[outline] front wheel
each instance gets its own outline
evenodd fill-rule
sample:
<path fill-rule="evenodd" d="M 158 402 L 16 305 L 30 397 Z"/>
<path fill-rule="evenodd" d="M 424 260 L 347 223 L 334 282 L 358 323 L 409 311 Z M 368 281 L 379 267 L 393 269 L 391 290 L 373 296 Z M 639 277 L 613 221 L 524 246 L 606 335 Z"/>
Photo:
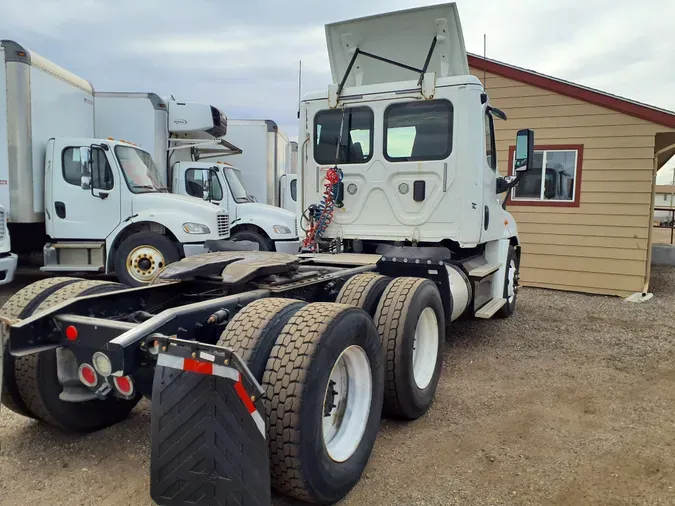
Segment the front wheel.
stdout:
<path fill-rule="evenodd" d="M 244 229 L 232 234 L 230 239 L 234 241 L 250 241 L 258 244 L 259 248 L 259 251 L 273 251 L 273 246 L 272 241 L 258 232 L 252 230 L 248 230 Z"/>
<path fill-rule="evenodd" d="M 133 233 L 123 241 L 115 254 L 114 265 L 117 278 L 123 283 L 132 287 L 143 286 L 151 283 L 166 265 L 180 260 L 180 256 L 177 248 L 173 242 L 166 236 L 150 232 Z"/>

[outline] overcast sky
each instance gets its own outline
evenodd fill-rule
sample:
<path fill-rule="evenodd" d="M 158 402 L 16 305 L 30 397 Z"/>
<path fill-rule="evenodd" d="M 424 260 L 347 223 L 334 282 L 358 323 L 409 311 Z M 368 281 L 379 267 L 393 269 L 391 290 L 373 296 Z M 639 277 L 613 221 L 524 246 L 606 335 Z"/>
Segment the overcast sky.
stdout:
<path fill-rule="evenodd" d="M 303 92 L 325 88 L 331 81 L 323 27 L 324 23 L 434 3 L 415 0 L 350 0 L 328 1 L 291 0 L 284 2 L 256 0 L 1 0 L 0 5 L 0 38 L 11 38 L 90 81 L 100 91 L 152 91 L 164 96 L 172 93 L 177 99 L 206 101 L 221 108 L 231 118 L 274 119 L 291 138 L 297 138 L 298 61 L 303 61 Z M 665 108 L 675 110 L 675 0 L 458 0 L 467 50 L 477 53 L 483 52 L 483 33 L 487 33 L 489 57 Z"/>

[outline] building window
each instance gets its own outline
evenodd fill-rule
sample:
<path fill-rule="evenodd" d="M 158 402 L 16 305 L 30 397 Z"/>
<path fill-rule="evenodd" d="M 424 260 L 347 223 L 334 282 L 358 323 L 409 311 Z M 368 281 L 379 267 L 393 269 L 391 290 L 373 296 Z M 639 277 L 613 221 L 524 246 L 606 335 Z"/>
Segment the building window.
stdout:
<path fill-rule="evenodd" d="M 384 119 L 385 136 L 384 151 L 386 159 L 393 162 L 404 161 L 442 160 L 448 157 L 452 150 L 453 124 L 453 106 L 448 100 L 433 100 L 435 101 L 411 102 L 391 105 L 386 109 Z"/>
<path fill-rule="evenodd" d="M 583 146 L 549 145 L 551 146 L 535 146 L 533 166 L 531 170 L 522 174 L 518 186 L 512 190 L 510 202 L 516 205 L 529 205 L 579 207 L 580 188 L 583 152 Z M 513 174 L 515 146 L 510 147 L 509 161 L 510 173 Z"/>
<path fill-rule="evenodd" d="M 92 154 L 92 188 L 102 190 L 111 190 L 113 187 L 113 173 L 105 152 L 99 148 L 93 148 L 91 152 Z M 64 180 L 68 183 L 77 186 L 81 186 L 81 172 L 79 147 L 68 147 L 62 151 L 62 167 Z"/>
<path fill-rule="evenodd" d="M 346 109 L 320 111 L 315 115 L 314 158 L 317 163 L 322 165 L 367 163 L 372 157 L 372 152 L 374 125 L 374 115 L 372 110 L 367 107 L 344 108 Z M 341 145 L 337 151 L 338 156 L 336 161 L 336 150 L 339 139 Z M 342 124 L 342 135 L 340 139 L 340 128 Z"/>

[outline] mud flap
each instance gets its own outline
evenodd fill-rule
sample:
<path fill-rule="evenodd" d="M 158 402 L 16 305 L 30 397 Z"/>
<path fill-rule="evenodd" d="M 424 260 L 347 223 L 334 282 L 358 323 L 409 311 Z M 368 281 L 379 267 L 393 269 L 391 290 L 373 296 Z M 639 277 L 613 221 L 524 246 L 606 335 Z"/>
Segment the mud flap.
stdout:
<path fill-rule="evenodd" d="M 159 342 L 160 350 L 152 391 L 151 454 L 151 497 L 158 505 L 175 506 L 255 505 L 270 506 L 271 500 L 268 449 L 263 405 L 261 399 L 263 391 L 242 360 L 229 349 L 171 338 L 160 338 Z"/>

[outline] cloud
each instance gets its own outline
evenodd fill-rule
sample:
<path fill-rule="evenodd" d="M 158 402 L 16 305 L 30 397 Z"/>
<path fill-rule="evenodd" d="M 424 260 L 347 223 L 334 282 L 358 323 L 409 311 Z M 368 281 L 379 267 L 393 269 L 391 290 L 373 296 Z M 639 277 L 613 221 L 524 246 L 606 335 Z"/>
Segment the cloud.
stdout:
<path fill-rule="evenodd" d="M 303 92 L 326 88 L 331 81 L 324 32 L 325 23 L 429 4 L 426 0 L 386 0 L 326 2 L 295 0 L 288 2 L 213 0 L 115 0 L 6 0 L 0 3 L 0 32 L 92 82 L 96 89 L 110 91 L 149 91 L 182 99 L 208 102 L 222 108 L 230 118 L 272 118 L 293 138 L 297 136 L 298 62 L 303 61 Z M 489 57 L 658 106 L 675 110 L 675 97 L 669 84 L 675 81 L 675 42 L 670 24 L 675 15 L 675 2 L 668 0 L 633 2 L 626 0 L 548 0 L 542 3 L 530 0 L 457 0 L 467 49 L 482 55 L 485 32 Z"/>

